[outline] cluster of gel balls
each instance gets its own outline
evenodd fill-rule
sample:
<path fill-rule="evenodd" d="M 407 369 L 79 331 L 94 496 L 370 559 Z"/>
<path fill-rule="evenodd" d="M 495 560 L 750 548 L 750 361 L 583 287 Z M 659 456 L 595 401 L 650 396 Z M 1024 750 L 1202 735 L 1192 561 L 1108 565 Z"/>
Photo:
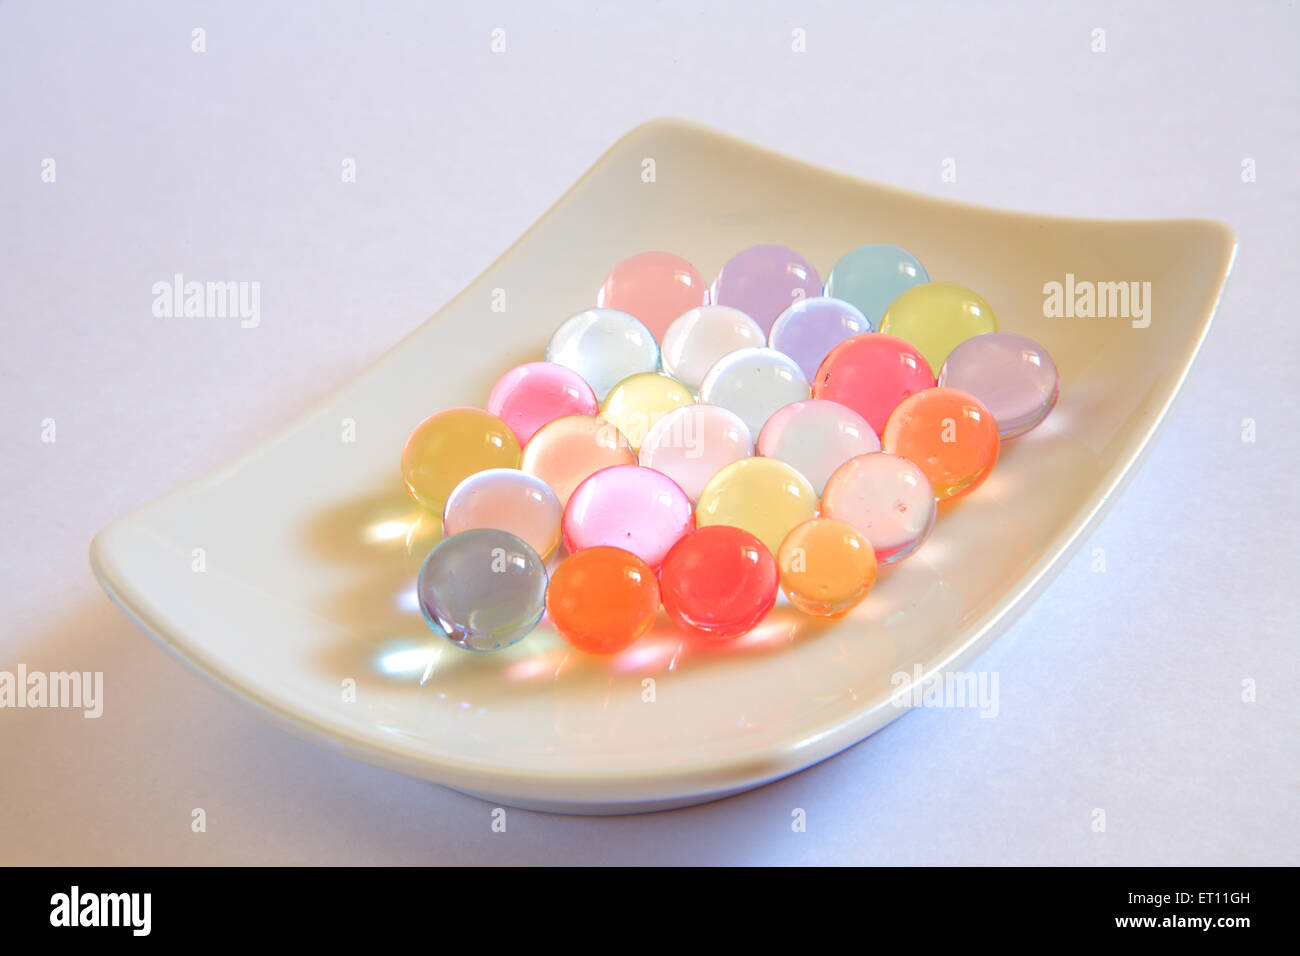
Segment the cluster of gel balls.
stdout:
<path fill-rule="evenodd" d="M 1060 379 L 1048 352 L 1027 337 L 999 331 L 991 305 L 962 284 L 930 281 L 919 259 L 899 247 L 878 242 L 844 254 L 823 283 L 812 263 L 779 244 L 750 247 L 727 262 L 709 287 L 689 261 L 663 251 L 638 254 L 615 265 L 599 289 L 595 306 L 570 317 L 552 335 L 544 360 L 512 368 L 493 386 L 485 408 L 452 408 L 433 415 L 415 428 L 402 454 L 402 479 L 417 502 L 442 518 L 444 537 L 421 566 L 418 599 L 429 624 L 456 645 L 481 652 L 511 645 L 535 628 L 545 614 L 565 641 L 586 653 L 618 653 L 649 630 L 662 608 L 684 632 L 718 642 L 753 631 L 774 606 L 780 589 L 799 610 L 822 619 L 843 616 L 868 596 L 880 567 L 911 555 L 932 532 L 940 502 L 969 494 L 988 479 L 1002 443 L 1036 427 L 1056 405 Z"/>

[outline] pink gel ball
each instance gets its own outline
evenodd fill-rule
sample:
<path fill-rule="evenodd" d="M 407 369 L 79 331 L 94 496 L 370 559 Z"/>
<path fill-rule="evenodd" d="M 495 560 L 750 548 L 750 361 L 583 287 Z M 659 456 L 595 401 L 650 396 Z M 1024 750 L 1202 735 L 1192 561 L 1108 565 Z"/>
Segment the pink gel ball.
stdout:
<path fill-rule="evenodd" d="M 958 345 L 949 355 L 940 373 L 939 386 L 958 388 L 974 396 L 989 410 L 998 426 L 1000 439 L 1005 441 L 1022 435 L 1039 425 L 1055 407 L 1060 391 L 1060 380 L 1053 359 L 1042 346 L 1030 338 L 1008 332 L 991 332 L 972 337 Z"/>
<path fill-rule="evenodd" d="M 562 505 L 553 490 L 543 480 L 515 469 L 496 468 L 478 472 L 461 481 L 448 497 L 443 513 L 443 530 L 446 537 L 468 530 L 486 528 L 509 532 L 529 544 L 545 562 L 557 549 L 561 536 Z"/>
<path fill-rule="evenodd" d="M 595 415 L 600 408 L 593 390 L 581 376 L 566 367 L 550 362 L 532 362 L 514 368 L 501 377 L 493 387 L 486 402 L 486 410 L 506 422 L 522 447 L 542 425 L 566 415 Z"/>
<path fill-rule="evenodd" d="M 650 429 L 640 449 L 639 460 L 641 466 L 662 472 L 678 484 L 693 502 L 697 500 L 706 483 L 726 465 L 752 456 L 754 447 L 748 428 L 736 414 L 719 406 L 696 404 L 678 408 L 662 418 Z"/>
<path fill-rule="evenodd" d="M 651 331 L 657 341 L 661 343 L 670 323 L 686 312 L 708 302 L 708 289 L 701 274 L 685 259 L 667 252 L 652 251 L 638 254 L 621 261 L 608 273 L 597 294 L 597 307 L 620 310 L 637 318 Z"/>
<path fill-rule="evenodd" d="M 562 526 L 565 546 L 571 553 L 595 546 L 617 547 L 635 554 L 653 568 L 658 568 L 673 545 L 695 527 L 693 507 L 685 492 L 667 476 L 652 469 L 631 465 L 606 468 L 590 476 L 575 490 L 564 511 Z"/>
<path fill-rule="evenodd" d="M 757 448 L 759 456 L 779 459 L 792 466 L 806 477 L 820 497 L 832 472 L 846 461 L 857 456 L 881 450 L 880 440 L 867 421 L 850 408 L 831 401 L 813 399 L 787 405 L 770 417 L 760 433 Z"/>
<path fill-rule="evenodd" d="M 875 551 L 878 564 L 885 565 L 899 561 L 914 552 L 931 535 L 937 516 L 937 505 L 931 484 L 919 467 L 910 460 L 884 452 L 873 452 L 850 459 L 836 470 L 828 481 L 821 500 L 821 515 L 847 522 L 865 536 Z"/>

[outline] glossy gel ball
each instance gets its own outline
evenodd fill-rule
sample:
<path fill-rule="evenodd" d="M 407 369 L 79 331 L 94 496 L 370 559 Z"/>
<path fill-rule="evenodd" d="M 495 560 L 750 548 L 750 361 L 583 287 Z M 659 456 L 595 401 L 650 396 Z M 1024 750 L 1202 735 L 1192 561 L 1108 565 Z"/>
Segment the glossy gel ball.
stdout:
<path fill-rule="evenodd" d="M 727 526 L 711 526 L 697 529 L 677 543 L 664 560 L 660 575 L 662 601 L 670 619 L 687 632 L 716 642 L 739 637 L 755 628 L 773 607 L 777 596 L 779 576 L 776 562 L 768 548 L 756 537 L 741 529 Z"/>
<path fill-rule="evenodd" d="M 814 398 L 838 402 L 852 409 L 862 416 L 879 436 L 894 408 L 909 395 L 934 386 L 935 380 L 930 366 L 922 354 L 909 343 L 893 336 L 879 333 L 856 336 L 835 347 L 822 364 L 813 383 L 812 394 Z"/>
<path fill-rule="evenodd" d="M 937 516 L 936 498 L 929 481 L 919 467 L 911 461 L 891 454 L 876 452 L 857 457 L 840 466 L 827 483 L 821 502 L 821 515 L 851 524 L 870 541 L 879 565 L 887 565 L 902 560 L 915 551 L 931 535 Z"/>
<path fill-rule="evenodd" d="M 717 305 L 706 305 L 690 310 L 672 322 L 662 339 L 662 362 L 664 372 L 694 390 L 698 390 L 708 370 L 723 356 L 744 347 L 763 347 L 766 343 L 764 332 L 754 320 L 738 309 Z"/>
<path fill-rule="evenodd" d="M 929 281 L 928 275 L 918 258 L 900 247 L 885 243 L 875 243 L 859 247 L 847 253 L 836 262 L 826 280 L 825 294 L 848 301 L 860 309 L 870 322 L 873 329 L 879 329 L 883 316 L 896 298 L 908 289 Z"/>
<path fill-rule="evenodd" d="M 877 562 L 872 544 L 852 525 L 833 518 L 818 517 L 800 524 L 787 535 L 778 554 L 781 587 L 793 605 L 809 615 L 826 618 L 840 618 L 863 601 L 874 585 L 877 573 Z"/>
<path fill-rule="evenodd" d="M 491 528 L 509 532 L 528 543 L 545 562 L 556 550 L 560 542 L 563 507 L 553 490 L 542 480 L 516 469 L 490 469 L 470 476 L 457 485 L 448 498 L 443 515 L 443 532 L 446 537 L 476 528 Z"/>
<path fill-rule="evenodd" d="M 566 505 L 578 486 L 596 472 L 622 464 L 637 464 L 637 455 L 622 432 L 610 423 L 584 415 L 566 415 L 542 426 L 527 444 L 519 467 L 526 473 L 545 481 L 562 505 Z"/>
<path fill-rule="evenodd" d="M 610 391 L 600 406 L 600 419 L 614 425 L 623 433 L 634 450 L 639 449 L 649 432 L 658 421 L 673 410 L 693 404 L 695 399 L 690 389 L 669 376 L 658 373 L 640 373 L 623 380 Z"/>
<path fill-rule="evenodd" d="M 644 467 L 656 469 L 675 481 L 693 501 L 698 499 L 708 481 L 728 464 L 754 456 L 754 445 L 747 427 L 735 414 L 719 406 L 695 404 L 676 409 L 660 419 L 647 435 L 639 451 L 639 463 Z"/>
<path fill-rule="evenodd" d="M 822 362 L 833 348 L 848 338 L 873 331 L 873 327 L 861 311 L 851 304 L 835 298 L 819 296 L 796 302 L 778 317 L 770 331 L 769 346 L 794 358 L 809 381 L 813 380 Z"/>
<path fill-rule="evenodd" d="M 611 388 L 626 377 L 641 372 L 653 372 L 659 368 L 660 356 L 657 341 L 649 329 L 632 315 L 610 308 L 584 310 L 565 320 L 552 335 L 546 350 L 545 360 L 569 368 L 589 384 L 598 400 L 603 399 Z"/>
<path fill-rule="evenodd" d="M 726 525 L 743 529 L 761 540 L 771 553 L 776 554 L 787 533 L 797 525 L 815 516 L 818 508 L 817 494 L 807 479 L 790 465 L 778 459 L 755 457 L 730 464 L 717 473 L 707 484 L 701 493 L 696 508 L 696 522 L 699 527 Z"/>
<path fill-rule="evenodd" d="M 532 362 L 513 368 L 499 379 L 490 392 L 485 409 L 500 418 L 511 427 L 522 447 L 542 425 L 565 415 L 595 415 L 599 409 L 594 391 L 579 374 L 564 366 L 549 362 Z"/>
<path fill-rule="evenodd" d="M 1012 333 L 993 332 L 968 339 L 951 352 L 940 373 L 938 385 L 960 389 L 976 397 L 990 411 L 998 425 L 1000 439 L 1004 441 L 1023 435 L 1041 423 L 1055 407 L 1060 391 L 1060 380 L 1055 364 L 1045 349 L 1032 339 Z"/>
<path fill-rule="evenodd" d="M 590 416 L 567 416 L 548 423 L 538 430 L 524 449 L 520 466 L 523 472 L 541 479 L 553 490 L 562 506 L 567 504 L 574 490 L 588 477 L 603 468 L 636 464 L 637 458 L 626 438 L 616 426 Z"/>
<path fill-rule="evenodd" d="M 913 344 L 924 356 L 932 369 L 940 369 L 953 349 L 973 336 L 996 331 L 997 325 L 993 311 L 987 302 L 973 291 L 959 284 L 948 282 L 929 282 L 902 293 L 889 307 L 880 325 L 880 331 L 897 336 Z"/>
<path fill-rule="evenodd" d="M 882 436 L 883 450 L 911 460 L 926 474 L 938 499 L 942 500 L 964 496 L 979 487 L 991 474 L 998 457 L 1000 445 L 997 423 L 986 407 L 973 396 L 957 389 L 936 387 L 913 395 L 902 402 L 890 417 Z"/>
<path fill-rule="evenodd" d="M 758 435 L 770 416 L 785 405 L 807 399 L 810 394 L 809 385 L 796 361 L 783 353 L 771 348 L 745 348 L 724 356 L 707 373 L 699 391 L 699 402 L 724 407 L 736 414 L 745 424 L 752 435 Z"/>
<path fill-rule="evenodd" d="M 631 645 L 654 624 L 660 605 L 660 590 L 655 572 L 636 555 L 619 548 L 601 546 L 589 548 L 567 556 L 552 575 L 546 597 L 546 607 L 550 622 L 565 641 L 579 650 L 595 654 L 617 653 Z"/>
<path fill-rule="evenodd" d="M 768 421 L 760 434 L 757 445 L 758 456 L 782 460 L 792 466 L 810 482 L 817 494 L 821 494 L 829 477 L 844 462 L 856 456 L 880 450 L 880 442 L 875 432 L 862 416 L 847 407 L 834 402 L 814 399 L 791 404 L 777 411 Z"/>
<path fill-rule="evenodd" d="M 616 547 L 632 552 L 653 568 L 658 568 L 670 548 L 695 526 L 691 500 L 670 478 L 654 470 L 637 466 L 618 466 L 595 473 L 578 487 L 566 506 L 562 522 L 563 540 L 570 553 L 598 546 Z"/>
<path fill-rule="evenodd" d="M 409 493 L 421 506 L 441 517 L 447 498 L 455 487 L 468 476 L 490 468 L 518 468 L 521 456 L 520 446 L 513 432 L 504 421 L 481 409 L 462 407 L 441 411 L 424 420 L 410 435 L 402 453 L 401 470 L 403 481 Z"/>
<path fill-rule="evenodd" d="M 740 252 L 725 264 L 713 282 L 710 300 L 715 304 L 737 308 L 754 319 L 766 334 L 780 314 L 800 299 L 822 295 L 821 279 L 812 264 L 797 252 L 780 245 L 758 245 Z"/>
<path fill-rule="evenodd" d="M 472 651 L 492 651 L 511 645 L 529 633 L 541 619 L 545 606 L 547 574 L 543 560 L 525 541 L 507 532 L 494 529 L 473 529 L 443 539 L 426 558 L 418 579 L 419 602 L 428 623 L 452 643 Z"/>
<path fill-rule="evenodd" d="M 608 273 L 597 294 L 597 303 L 600 307 L 620 310 L 635 316 L 650 329 L 657 341 L 661 341 L 670 324 L 685 312 L 708 302 L 708 290 L 702 276 L 688 261 L 671 253 L 654 251 L 638 254 L 623 260 Z"/>

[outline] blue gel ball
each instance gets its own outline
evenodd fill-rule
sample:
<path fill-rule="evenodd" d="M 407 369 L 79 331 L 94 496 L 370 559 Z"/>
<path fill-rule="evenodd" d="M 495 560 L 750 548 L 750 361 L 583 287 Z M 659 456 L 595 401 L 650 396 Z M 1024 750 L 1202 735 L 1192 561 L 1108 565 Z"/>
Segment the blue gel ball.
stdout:
<path fill-rule="evenodd" d="M 885 243 L 863 245 L 847 253 L 836 262 L 826 280 L 824 295 L 841 299 L 857 307 L 866 317 L 874 330 L 878 330 L 885 312 L 897 297 L 912 287 L 930 281 L 926 270 L 917 258 L 900 247 Z"/>
<path fill-rule="evenodd" d="M 548 578 L 545 564 L 530 545 L 509 532 L 485 528 L 464 531 L 443 539 L 428 556 L 420 571 L 418 586 L 419 605 L 431 627 L 457 646 L 474 651 L 493 651 L 512 645 L 533 630 L 543 616 Z"/>

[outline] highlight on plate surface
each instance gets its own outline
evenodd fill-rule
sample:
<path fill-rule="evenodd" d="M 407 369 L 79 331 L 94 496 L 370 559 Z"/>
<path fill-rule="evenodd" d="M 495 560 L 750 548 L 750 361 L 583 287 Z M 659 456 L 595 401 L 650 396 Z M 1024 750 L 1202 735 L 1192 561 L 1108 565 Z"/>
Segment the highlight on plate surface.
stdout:
<path fill-rule="evenodd" d="M 543 359 L 512 368 L 487 390 L 485 406 L 436 410 L 414 428 L 401 455 L 401 477 L 413 500 L 442 521 L 443 537 L 425 558 L 417 583 L 418 602 L 431 628 L 452 644 L 474 652 L 501 649 L 526 637 L 546 617 L 566 643 L 587 654 L 617 654 L 648 632 L 663 609 L 672 625 L 694 641 L 729 642 L 759 626 L 782 592 L 795 609 L 816 618 L 841 618 L 868 599 L 878 572 L 922 549 L 938 518 L 938 503 L 976 493 L 997 464 L 1001 444 L 1027 434 L 1050 414 L 1061 390 L 1056 366 L 1041 344 L 999 329 L 993 306 L 972 289 L 931 278 L 917 257 L 892 244 L 874 243 L 847 251 L 822 278 L 807 258 L 781 245 L 761 245 L 737 252 L 708 285 L 693 264 L 668 252 L 646 251 L 617 263 L 597 286 L 594 306 L 558 319 Z"/>

